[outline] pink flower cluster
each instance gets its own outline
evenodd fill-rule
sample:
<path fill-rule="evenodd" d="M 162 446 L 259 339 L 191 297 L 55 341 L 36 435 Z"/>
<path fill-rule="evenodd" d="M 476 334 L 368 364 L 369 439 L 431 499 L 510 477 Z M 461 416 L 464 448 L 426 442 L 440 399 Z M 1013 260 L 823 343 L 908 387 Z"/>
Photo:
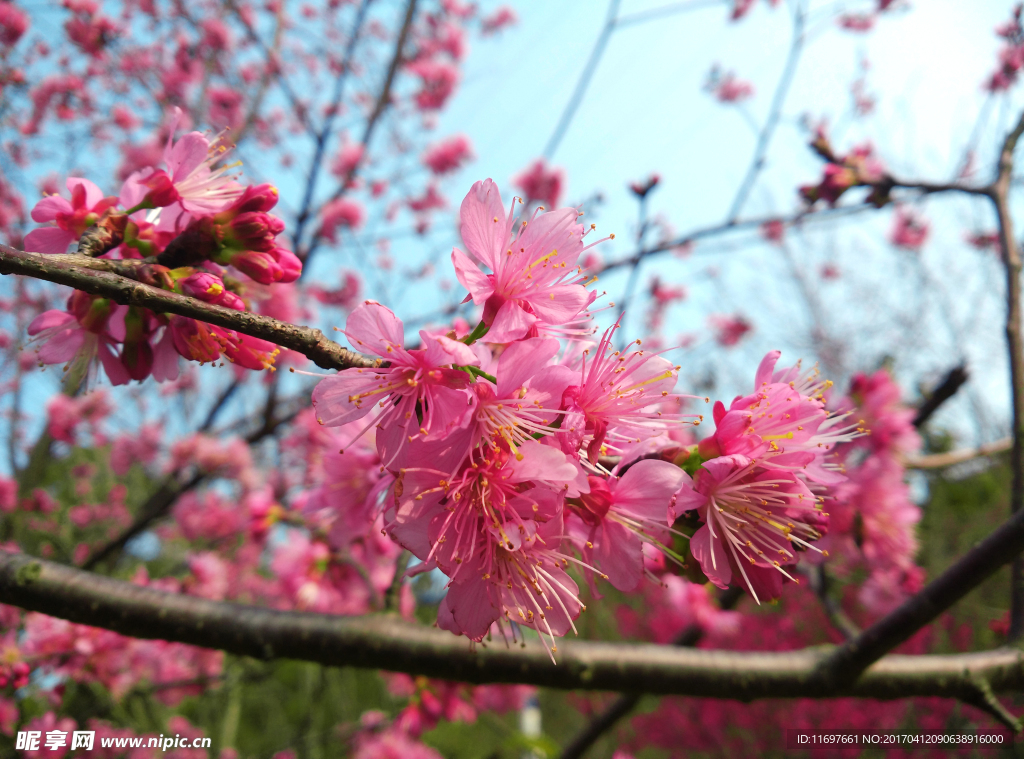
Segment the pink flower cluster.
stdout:
<path fill-rule="evenodd" d="M 284 229 L 283 222 L 269 213 L 277 203 L 277 190 L 270 185 L 242 186 L 222 161 L 229 150 L 220 137 L 211 141 L 199 132 L 188 133 L 175 142 L 172 138 L 181 112 L 171 122 L 169 139 L 163 153 L 163 168 L 144 167 L 129 175 L 117 197 L 104 197 L 100 189 L 87 179 L 68 178 L 69 199 L 55 194 L 41 199 L 32 212 L 32 219 L 49 225 L 32 230 L 25 238 L 26 250 L 61 255 L 77 240 L 91 255 L 137 262 L 132 275 L 140 281 L 234 310 L 247 310 L 261 286 L 293 282 L 301 275 L 301 262 L 276 239 Z M 178 355 L 194 361 L 213 362 L 223 358 L 239 366 L 255 370 L 273 367 L 278 350 L 268 342 L 187 318 L 136 307 L 118 306 L 110 300 L 77 291 L 70 296 L 66 310 L 50 310 L 39 315 L 29 326 L 42 364 L 64 363 L 84 374 L 100 364 L 114 385 L 152 376 L 160 382 L 178 377 Z"/>
<path fill-rule="evenodd" d="M 715 434 L 701 441 L 682 463 L 693 475 L 692 486 L 681 491 L 676 502 L 676 511 L 702 523 L 690 539 L 690 552 L 712 582 L 723 589 L 733 582 L 748 590 L 756 600 L 779 598 L 784 580 L 793 580 L 791 570 L 802 552 L 822 553 L 815 544 L 828 530 L 829 514 L 822 509 L 835 486 L 844 481 L 834 447 L 859 435 L 857 426 L 842 423 L 846 415 L 830 413 L 825 407 L 825 394 L 831 383 L 820 380 L 816 371 L 801 374 L 800 365 L 777 371 L 778 350 L 767 354 L 757 370 L 754 393 L 734 400 L 728 409 L 719 401 L 714 406 Z"/>
<path fill-rule="evenodd" d="M 909 487 L 904 478 L 903 457 L 920 451 L 922 441 L 912 423 L 914 410 L 901 405 L 899 388 L 885 369 L 870 375 L 858 374 L 852 381 L 848 399 L 841 400 L 840 407 L 853 407 L 853 413 L 871 433 L 841 447 L 839 453 L 848 480 L 835 488 L 835 501 L 829 507 L 833 518 L 833 529 L 826 544 L 835 556 L 829 565 L 842 577 L 863 566 L 869 576 L 859 590 L 859 600 L 870 613 L 884 614 L 921 587 L 924 578 L 923 571 L 914 561 L 918 546 L 914 528 L 921 518 L 921 509 L 911 500 Z"/>
<path fill-rule="evenodd" d="M 383 509 L 383 530 L 422 562 L 417 571 L 438 567 L 450 580 L 437 616 L 440 627 L 480 640 L 502 619 L 532 627 L 552 640 L 570 630 L 583 607 L 568 565 L 577 563 L 588 578 L 602 577 L 622 591 L 635 591 L 650 573 L 644 558 L 662 553 L 681 563 L 684 559 L 670 548 L 677 515 L 702 524 L 691 541 L 693 554 L 716 584 L 740 583 L 756 597 L 776 598 L 798 555 L 824 534 L 828 520 L 821 507 L 826 488 L 843 480 L 829 457 L 835 443 L 857 434 L 824 409 L 823 383 L 794 369 L 773 371 L 779 353 L 769 354 L 758 371 L 756 392 L 714 412 L 719 428 L 713 437 L 680 453 L 679 430 L 696 422 L 682 410 L 675 388 L 678 368 L 657 353 L 641 349 L 639 340 L 620 351 L 611 344 L 617 324 L 595 341 L 589 309 L 595 297 L 577 263 L 587 247 L 578 209 L 537 210 L 526 222 L 505 211 L 496 184 L 489 180 L 475 183 L 461 205 L 461 232 L 466 251 L 455 249 L 451 257 L 458 277 L 482 315 L 470 334 L 420 332 L 418 347 L 407 347 L 402 322 L 386 307 L 368 300 L 350 313 L 344 333 L 356 350 L 379 357 L 377 368 L 345 370 L 320 382 L 312 395 L 318 423 L 353 430 L 353 438 L 374 429 L 377 456 L 389 494 Z"/>
<path fill-rule="evenodd" d="M 1018 3 L 1013 8 L 1010 19 L 996 28 L 996 34 L 1005 41 L 998 55 L 997 67 L 985 84 L 985 88 L 992 92 L 999 92 L 1009 90 L 1017 81 L 1024 66 L 1024 27 L 1021 22 L 1022 12 L 1024 5 Z"/>

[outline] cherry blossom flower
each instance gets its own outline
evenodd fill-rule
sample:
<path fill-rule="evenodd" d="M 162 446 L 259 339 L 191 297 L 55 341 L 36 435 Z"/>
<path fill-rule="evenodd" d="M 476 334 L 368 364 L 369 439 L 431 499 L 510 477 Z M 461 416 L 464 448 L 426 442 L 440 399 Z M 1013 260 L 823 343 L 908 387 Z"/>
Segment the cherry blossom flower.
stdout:
<path fill-rule="evenodd" d="M 522 190 L 528 202 L 539 202 L 549 209 L 555 208 L 558 204 L 564 188 L 565 174 L 563 169 L 548 166 L 545 159 L 541 158 L 532 163 L 512 180 L 513 184 Z"/>
<path fill-rule="evenodd" d="M 101 364 L 113 385 L 126 384 L 131 379 L 114 346 L 124 338 L 124 321 L 113 317 L 122 315 L 126 309 L 107 300 L 76 291 L 69 300 L 69 311 L 50 310 L 39 315 L 30 324 L 27 331 L 40 346 L 37 350 L 39 361 L 44 364 L 70 363 L 74 368 L 70 370 L 94 377 L 97 365 Z"/>
<path fill-rule="evenodd" d="M 350 313 L 344 332 L 356 350 L 371 353 L 389 361 L 389 368 L 368 369 L 358 368 L 348 369 L 323 379 L 314 390 L 313 401 L 319 423 L 329 426 L 339 426 L 374 413 L 367 427 L 381 425 L 377 444 L 391 453 L 385 465 L 390 465 L 403 447 L 407 438 L 432 435 L 444 435 L 442 431 L 462 427 L 466 422 L 471 399 L 467 391 L 471 376 L 451 365 L 474 366 L 480 362 L 468 346 L 444 336 L 435 337 L 421 331 L 420 335 L 425 347 L 420 349 L 404 349 L 403 324 L 390 310 L 373 301 L 366 301 Z"/>
<path fill-rule="evenodd" d="M 211 141 L 200 132 L 189 132 L 174 142 L 173 135 L 182 116 L 180 109 L 176 109 L 171 121 L 168 140 L 163 152 L 163 160 L 166 170 L 151 168 L 136 172 L 125 181 L 129 185 L 139 185 L 148 189 L 143 199 L 152 207 L 169 206 L 176 203 L 185 211 L 197 214 L 214 214 L 225 209 L 242 195 L 244 188 L 235 182 L 235 176 L 230 173 L 234 165 L 218 165 L 231 148 L 223 143 L 223 134 Z"/>
<path fill-rule="evenodd" d="M 596 296 L 583 286 L 586 279 L 575 266 L 583 250 L 584 227 L 577 223 L 578 211 L 570 207 L 535 215 L 529 223 L 523 222 L 513 236 L 514 223 L 511 210 L 506 216 L 497 186 L 489 179 L 484 182 L 476 182 L 462 203 L 460 214 L 462 238 L 469 255 L 458 249 L 453 250 L 452 259 L 458 279 L 469 292 L 474 303 L 484 306 L 483 321 L 489 326 L 488 341 L 507 342 L 543 332 L 558 332 L 558 328 L 579 318 Z M 493 273 L 485 274 L 477 264 L 485 265 Z"/>
<path fill-rule="evenodd" d="M 741 314 L 724 315 L 709 315 L 708 322 L 715 330 L 715 339 L 722 347 L 731 347 L 737 345 L 747 333 L 753 330 L 753 325 Z"/>
<path fill-rule="evenodd" d="M 70 201 L 58 195 L 51 195 L 40 200 L 33 209 L 31 215 L 33 220 L 40 223 L 52 222 L 57 226 L 37 228 L 27 234 L 24 241 L 25 250 L 51 254 L 65 254 L 69 245 L 77 241 L 88 228 L 96 223 L 105 212 L 117 204 L 117 198 L 105 198 L 99 188 L 89 180 L 71 177 L 67 181 L 67 188 L 71 194 Z"/>
<path fill-rule="evenodd" d="M 453 172 L 462 167 L 465 163 L 473 158 L 473 152 L 471 143 L 468 137 L 462 134 L 458 134 L 430 146 L 422 154 L 421 161 L 436 175 L 443 175 Z"/>
<path fill-rule="evenodd" d="M 601 570 L 614 587 L 623 591 L 636 590 L 644 576 L 642 543 L 659 543 L 674 519 L 675 494 L 683 483 L 684 472 L 669 461 L 642 460 L 632 465 L 622 477 L 589 477 L 589 491 L 570 501 L 572 520 L 579 528 L 570 530 L 584 548 L 582 552 L 585 561 Z"/>
<path fill-rule="evenodd" d="M 681 511 L 696 510 L 705 524 L 690 538 L 690 551 L 710 580 L 721 589 L 735 581 L 749 591 L 756 601 L 776 599 L 781 595 L 783 578 L 794 579 L 785 567 L 796 563 L 798 550 L 815 549 L 812 543 L 823 536 L 829 519 L 820 509 L 817 498 L 793 472 L 760 468 L 756 461 L 741 455 L 728 455 L 707 460 L 697 472 L 692 484 L 685 483 L 677 499 L 677 509 Z"/>
<path fill-rule="evenodd" d="M 577 380 L 564 391 L 562 399 L 564 417 L 556 437 L 563 450 L 577 456 L 582 447 L 592 464 L 596 464 L 600 456 L 622 454 L 634 443 L 639 443 L 677 425 L 691 423 L 683 418 L 663 414 L 658 406 L 671 397 L 677 378 L 678 368 L 661 356 L 638 349 L 633 344 L 628 351 L 615 351 L 611 342 L 618 324 L 605 332 L 595 350 L 585 349 L 573 369 L 579 372 Z"/>

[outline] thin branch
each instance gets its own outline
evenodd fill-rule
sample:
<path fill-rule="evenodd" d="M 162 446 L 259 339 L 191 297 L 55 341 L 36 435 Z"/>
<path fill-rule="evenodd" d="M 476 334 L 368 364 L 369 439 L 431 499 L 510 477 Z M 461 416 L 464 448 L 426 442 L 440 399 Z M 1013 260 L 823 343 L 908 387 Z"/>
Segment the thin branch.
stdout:
<path fill-rule="evenodd" d="M 676 14 L 704 8 L 725 5 L 727 0 L 685 0 L 685 1 L 672 3 L 659 7 L 624 15 L 617 18 L 615 25 L 616 29 L 622 29 L 626 27 L 659 19 Z"/>
<path fill-rule="evenodd" d="M 801 0 L 794 12 L 793 28 L 790 49 L 781 75 L 773 95 L 768 117 L 759 135 L 753 158 L 750 165 L 730 208 L 727 219 L 731 222 L 738 218 L 765 164 L 769 145 L 780 120 L 785 100 L 795 77 L 799 60 L 804 44 L 805 11 Z"/>
<path fill-rule="evenodd" d="M 404 49 L 415 14 L 417 0 L 408 0 L 402 26 L 396 41 L 392 57 L 383 83 L 379 92 L 372 112 L 366 123 L 361 140 L 362 153 L 359 159 L 346 173 L 330 200 L 333 201 L 339 199 L 351 185 L 354 178 L 364 162 L 374 132 L 381 117 L 391 101 L 391 92 L 398 70 L 404 59 Z M 298 255 L 304 262 L 309 260 L 318 247 L 322 239 L 319 231 L 316 231 L 305 252 Z"/>
<path fill-rule="evenodd" d="M 384 597 L 383 607 L 385 611 L 398 611 L 400 606 L 401 598 L 401 591 L 412 554 L 407 550 L 402 550 L 397 559 L 393 579 Z"/>
<path fill-rule="evenodd" d="M 335 81 L 334 90 L 322 127 L 317 135 L 313 156 L 308 173 L 307 180 L 302 200 L 292 235 L 292 247 L 297 251 L 306 224 L 313 210 L 312 200 L 323 163 L 326 148 L 343 99 L 345 81 L 351 70 L 356 47 L 365 19 L 370 0 L 362 0 L 357 13 Z"/>
<path fill-rule="evenodd" d="M 643 259 L 680 248 L 707 238 L 729 233 L 757 229 L 770 222 L 780 222 L 788 226 L 814 221 L 822 221 L 859 214 L 874 209 L 872 205 L 864 203 L 858 205 L 818 210 L 808 208 L 788 216 L 774 215 L 747 219 L 740 221 L 729 221 L 693 229 L 673 239 L 662 242 L 654 246 L 642 249 L 622 258 L 612 261 L 590 272 L 594 274 L 602 274 L 624 267 L 631 267 Z"/>
<path fill-rule="evenodd" d="M 0 245 L 0 274 L 16 274 L 49 281 L 108 298 L 119 304 L 140 306 L 161 313 L 171 313 L 192 318 L 265 340 L 302 354 L 322 368 L 337 369 L 375 366 L 373 361 L 343 347 L 327 338 L 319 329 L 294 325 L 254 313 L 234 310 L 214 305 L 170 291 L 159 289 L 103 269 L 116 266 L 126 267 L 125 262 L 109 261 L 74 254 L 48 255 L 20 251 L 5 245 Z"/>
<path fill-rule="evenodd" d="M 843 688 L 856 681 L 866 669 L 888 652 L 908 639 L 918 630 L 928 624 L 1002 567 L 1016 559 L 1024 548 L 1024 510 L 1018 510 L 1003 524 L 915 595 L 856 637 L 837 648 L 821 663 L 819 674 L 829 687 Z"/>
<path fill-rule="evenodd" d="M 737 699 L 851 696 L 884 699 L 931 696 L 968 700 L 977 697 L 977 678 L 984 678 L 994 693 L 1024 688 L 1024 652 L 1011 647 L 969 654 L 912 656 L 890 655 L 875 663 L 854 683 L 827 687 L 817 673 L 826 653 L 817 648 L 786 652 L 740 652 L 685 649 L 672 646 L 562 641 L 558 648 L 559 663 L 553 664 L 541 643 L 532 640 L 523 648 L 494 645 L 472 647 L 465 639 L 434 628 L 405 622 L 387 614 L 345 617 L 269 609 L 179 595 L 97 575 L 25 555 L 0 551 L 0 602 L 139 638 L 174 641 L 262 659 L 291 658 L 329 665 L 379 669 L 473 683 L 521 683 L 563 689 L 627 691 Z"/>
<path fill-rule="evenodd" d="M 183 482 L 185 472 L 180 468 L 168 475 L 158 488 L 147 500 L 139 510 L 138 514 L 131 524 L 122 532 L 89 556 L 81 567 L 86 570 L 92 570 L 101 563 L 121 551 L 132 538 L 150 528 L 154 523 L 167 515 L 171 510 L 179 497 L 201 485 L 210 475 L 199 471 Z M 290 422 L 308 404 L 300 406 L 285 414 L 278 416 L 268 415 L 272 410 L 271 397 L 268 393 L 268 405 L 262 417 L 261 425 L 245 437 L 246 444 L 252 445 L 273 434 L 282 426 Z M 203 432 L 209 428 L 205 423 L 198 431 Z M 232 388 L 238 384 L 233 382 Z M 212 416 L 206 420 L 212 421 Z"/>
<path fill-rule="evenodd" d="M 1020 732 L 1022 727 L 1021 719 L 1014 716 L 998 699 L 987 680 L 983 676 L 973 678 L 977 687 L 977 693 L 974 699 L 964 697 L 963 701 L 985 712 L 1006 726 L 1015 734 Z"/>
<path fill-rule="evenodd" d="M 301 101 L 289 83 L 280 64 L 277 54 L 276 47 L 272 48 L 263 41 L 239 7 L 235 0 L 228 0 L 226 6 L 236 17 L 245 28 L 248 39 L 259 46 L 269 62 L 274 64 L 274 71 L 278 83 L 291 105 L 296 117 L 311 136 L 315 136 L 316 132 L 309 120 L 307 107 Z M 280 25 L 275 31 L 275 41 L 280 28 Z"/>
<path fill-rule="evenodd" d="M 855 638 L 862 632 L 844 611 L 840 603 L 831 595 L 829 589 L 830 580 L 825 565 L 810 566 L 806 574 L 810 580 L 811 588 L 815 593 L 832 625 L 845 639 L 850 640 Z"/>
<path fill-rule="evenodd" d="M 204 473 L 196 473 L 182 482 L 183 473 L 176 470 L 166 477 L 157 489 L 145 502 L 133 522 L 118 535 L 88 556 L 81 566 L 84 570 L 91 571 L 109 558 L 120 552 L 129 541 L 149 528 L 152 523 L 166 515 L 180 496 L 194 489 L 207 478 Z"/>
<path fill-rule="evenodd" d="M 610 0 L 606 14 L 606 19 L 592 50 L 589 58 L 558 122 L 543 151 L 543 156 L 550 160 L 553 156 L 565 134 L 580 104 L 612 34 L 615 29 L 617 15 L 621 0 Z"/>
<path fill-rule="evenodd" d="M 943 468 L 974 459 L 1004 452 L 1010 450 L 1013 444 L 1013 438 L 1006 438 L 980 446 L 976 448 L 956 450 L 942 453 L 905 458 L 902 463 L 905 468 L 912 469 L 934 469 Z"/>

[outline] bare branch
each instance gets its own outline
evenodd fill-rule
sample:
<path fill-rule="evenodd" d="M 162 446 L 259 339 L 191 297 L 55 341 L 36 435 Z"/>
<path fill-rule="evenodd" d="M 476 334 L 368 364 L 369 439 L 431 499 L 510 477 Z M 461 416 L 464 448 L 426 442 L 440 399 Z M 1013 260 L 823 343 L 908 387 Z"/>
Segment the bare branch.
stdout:
<path fill-rule="evenodd" d="M 796 74 L 798 62 L 804 46 L 806 12 L 802 0 L 797 0 L 794 10 L 793 29 L 789 52 L 781 75 L 774 92 L 767 119 L 759 134 L 752 161 L 732 203 L 727 218 L 730 223 L 737 220 L 766 162 L 768 148 L 782 115 L 783 106 Z"/>
<path fill-rule="evenodd" d="M 404 59 L 404 48 L 415 14 L 417 0 L 408 0 L 402 26 L 396 41 L 392 57 L 383 83 L 379 92 L 372 112 L 367 120 L 361 140 L 362 154 L 357 162 L 348 170 L 330 199 L 334 201 L 342 197 L 351 184 L 365 159 L 372 137 L 381 117 L 391 101 L 391 92 L 398 70 Z M 296 252 L 303 261 L 308 261 L 320 244 L 322 237 L 318 230 L 314 235 L 304 253 L 300 253 L 297 247 Z"/>
<path fill-rule="evenodd" d="M 912 469 L 936 469 L 950 466 L 982 457 L 1005 452 L 1011 449 L 1013 444 L 1012 438 L 1006 438 L 980 446 L 976 448 L 956 450 L 942 453 L 905 458 L 902 463 L 905 468 Z"/>

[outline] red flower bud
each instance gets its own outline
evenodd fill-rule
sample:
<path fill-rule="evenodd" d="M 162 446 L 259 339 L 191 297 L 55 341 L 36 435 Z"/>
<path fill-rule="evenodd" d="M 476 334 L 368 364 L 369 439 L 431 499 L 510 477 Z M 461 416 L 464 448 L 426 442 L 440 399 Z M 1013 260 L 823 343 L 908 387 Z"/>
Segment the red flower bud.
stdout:
<path fill-rule="evenodd" d="M 150 190 L 146 195 L 143 202 L 149 207 L 153 208 L 169 206 L 179 200 L 180 196 L 171 178 L 165 171 L 155 170 L 139 182 Z"/>

